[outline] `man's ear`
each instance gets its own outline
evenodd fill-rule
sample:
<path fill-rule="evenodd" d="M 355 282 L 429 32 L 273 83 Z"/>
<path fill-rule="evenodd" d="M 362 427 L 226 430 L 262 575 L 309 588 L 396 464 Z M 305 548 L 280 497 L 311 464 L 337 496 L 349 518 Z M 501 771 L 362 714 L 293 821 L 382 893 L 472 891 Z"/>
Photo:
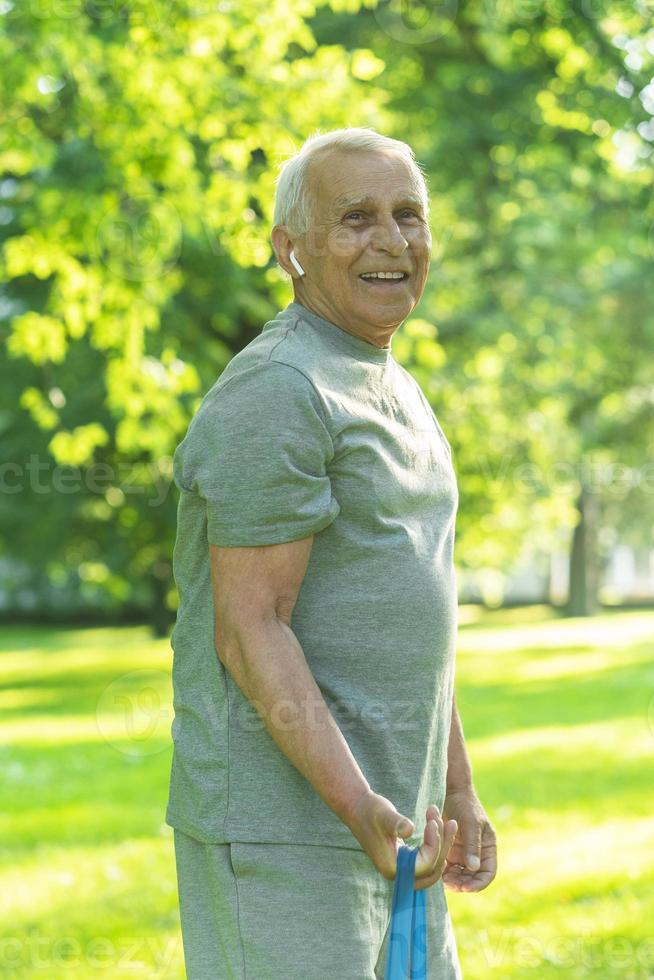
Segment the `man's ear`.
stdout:
<path fill-rule="evenodd" d="M 286 226 L 282 225 L 277 225 L 273 227 L 271 234 L 271 242 L 278 262 L 282 269 L 290 275 L 293 279 L 299 278 L 299 273 L 291 261 L 290 256 L 294 244 L 288 233 Z"/>

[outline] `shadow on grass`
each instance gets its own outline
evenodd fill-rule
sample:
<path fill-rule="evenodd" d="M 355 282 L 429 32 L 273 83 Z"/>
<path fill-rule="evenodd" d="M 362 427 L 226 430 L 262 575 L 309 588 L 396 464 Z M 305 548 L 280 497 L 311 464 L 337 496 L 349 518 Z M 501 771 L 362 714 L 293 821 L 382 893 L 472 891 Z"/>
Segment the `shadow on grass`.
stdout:
<path fill-rule="evenodd" d="M 0 691 L 17 692 L 16 704 L 6 703 L 2 711 L 3 720 L 7 721 L 13 717 L 43 716 L 46 712 L 52 716 L 72 714 L 94 714 L 108 686 L 120 679 L 120 691 L 123 696 L 136 698 L 145 686 L 152 686 L 163 693 L 167 689 L 172 692 L 172 671 L 154 667 L 150 668 L 139 665 L 132 670 L 125 670 L 124 664 L 116 667 L 91 666 L 87 669 L 68 670 L 64 673 L 40 678 L 35 674 L 30 678 L 13 681 L 4 688 L 0 685 Z"/>

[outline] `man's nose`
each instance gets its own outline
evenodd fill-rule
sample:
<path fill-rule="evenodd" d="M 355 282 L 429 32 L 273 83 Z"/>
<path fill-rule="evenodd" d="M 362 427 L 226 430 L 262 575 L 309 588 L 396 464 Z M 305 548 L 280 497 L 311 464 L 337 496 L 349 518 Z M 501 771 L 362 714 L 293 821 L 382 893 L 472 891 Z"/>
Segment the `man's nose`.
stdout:
<path fill-rule="evenodd" d="M 400 255 L 408 247 L 408 243 L 401 230 L 395 218 L 392 216 L 386 219 L 382 219 L 378 222 L 373 235 L 373 244 L 378 248 L 388 251 L 394 255 Z"/>

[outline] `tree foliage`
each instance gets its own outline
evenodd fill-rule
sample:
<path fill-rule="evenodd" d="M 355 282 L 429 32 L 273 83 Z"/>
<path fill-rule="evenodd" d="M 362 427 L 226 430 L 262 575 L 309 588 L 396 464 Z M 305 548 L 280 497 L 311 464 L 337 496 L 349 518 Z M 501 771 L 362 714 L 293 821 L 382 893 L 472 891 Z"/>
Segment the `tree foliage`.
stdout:
<path fill-rule="evenodd" d="M 546 548 L 559 527 L 573 526 L 587 458 L 642 476 L 643 452 L 652 439 L 652 178 L 654 33 L 640 9 L 609 2 L 488 7 L 479 1 L 407 11 L 393 0 L 198 2 L 23 5 L 6 2 L 0 32 L 0 87 L 6 109 L 0 153 L 0 330 L 5 340 L 0 367 L 7 404 L 0 417 L 5 460 L 1 542 L 5 553 L 35 565 L 55 585 L 72 577 L 90 597 L 103 595 L 118 606 L 137 596 L 157 610 L 176 605 L 169 569 L 176 521 L 170 459 L 202 395 L 227 363 L 292 296 L 269 244 L 277 165 L 314 130 L 367 124 L 411 143 L 430 175 L 435 260 L 422 303 L 394 338 L 395 352 L 424 386 L 454 447 L 460 486 L 458 556 L 465 567 L 505 567 L 526 540 Z M 605 522 L 625 534 L 637 534 L 649 501 L 636 486 L 618 507 L 613 486 L 603 486 Z"/>

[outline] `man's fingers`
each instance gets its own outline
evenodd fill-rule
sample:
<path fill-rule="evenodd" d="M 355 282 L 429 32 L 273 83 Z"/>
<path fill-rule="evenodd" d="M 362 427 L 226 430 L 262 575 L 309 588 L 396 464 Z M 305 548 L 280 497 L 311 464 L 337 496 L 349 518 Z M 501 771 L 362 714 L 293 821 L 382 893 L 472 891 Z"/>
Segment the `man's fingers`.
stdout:
<path fill-rule="evenodd" d="M 431 870 L 435 870 L 435 865 L 441 851 L 443 833 L 442 822 L 437 818 L 432 818 L 427 821 L 424 834 L 424 841 L 429 854 L 429 862 L 432 867 Z"/>
<path fill-rule="evenodd" d="M 489 885 L 494 877 L 488 872 L 478 872 L 474 874 L 467 872 L 458 873 L 455 871 L 445 871 L 442 876 L 444 883 L 449 890 L 460 892 L 474 892 L 483 890 Z"/>
<path fill-rule="evenodd" d="M 458 827 L 456 820 L 450 819 L 444 826 L 441 852 L 439 856 L 439 860 L 443 865 L 451 848 L 457 833 Z"/>
<path fill-rule="evenodd" d="M 462 814 L 460 849 L 462 860 L 468 870 L 475 871 L 480 870 L 483 841 L 486 834 L 486 826 L 477 813 L 472 812 Z"/>
<path fill-rule="evenodd" d="M 480 891 L 486 888 L 495 877 L 495 868 L 489 866 L 492 862 L 492 856 L 482 863 L 482 868 L 476 871 L 472 871 L 462 863 L 464 859 L 458 852 L 455 860 L 447 860 L 447 865 L 443 873 L 443 881 L 447 888 L 454 891 L 464 892 Z"/>
<path fill-rule="evenodd" d="M 438 819 L 428 819 L 425 828 L 423 836 L 423 843 L 419 850 L 416 860 L 415 871 L 415 878 L 422 877 L 433 874 L 437 869 L 438 861 L 440 856 L 442 837 L 442 823 L 439 828 Z"/>
<path fill-rule="evenodd" d="M 457 825 L 456 820 L 450 820 L 444 825 L 437 806 L 430 806 L 427 811 L 428 819 L 425 828 L 423 845 L 420 850 L 416 864 L 416 878 L 432 877 L 435 882 L 440 876 L 448 853 L 456 835 Z"/>
<path fill-rule="evenodd" d="M 415 878 L 414 886 L 414 890 L 419 891 L 432 886 L 441 878 L 441 873 L 439 872 L 425 877 Z"/>

